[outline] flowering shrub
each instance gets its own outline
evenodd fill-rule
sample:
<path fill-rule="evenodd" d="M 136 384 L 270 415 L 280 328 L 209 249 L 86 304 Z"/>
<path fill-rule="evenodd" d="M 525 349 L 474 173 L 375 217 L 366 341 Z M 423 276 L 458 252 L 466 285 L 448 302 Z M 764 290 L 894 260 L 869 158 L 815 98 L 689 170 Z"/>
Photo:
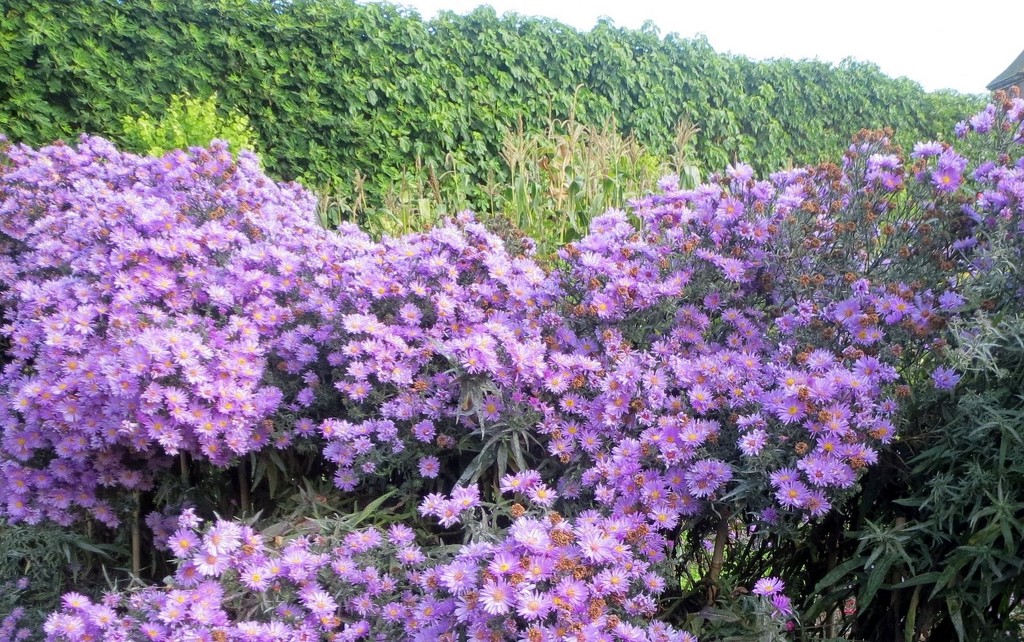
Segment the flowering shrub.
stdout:
<path fill-rule="evenodd" d="M 73 593 L 45 625 L 51 639 L 359 639 L 688 640 L 693 636 L 658 620 L 668 599 L 678 599 L 683 549 L 710 532 L 707 603 L 716 600 L 731 538 L 751 543 L 816 524 L 853 495 L 882 448 L 897 440 L 901 405 L 917 388 L 955 389 L 960 374 L 945 363 L 947 326 L 968 305 L 961 283 L 985 271 L 989 219 L 1020 221 L 1020 170 L 1001 155 L 968 175 L 969 158 L 945 143 L 921 143 L 906 159 L 883 132 L 862 132 L 839 164 L 789 170 L 761 179 L 740 163 L 692 190 L 665 178 L 659 192 L 593 219 L 589 235 L 559 250 L 560 269 L 546 273 L 526 250 L 514 253 L 467 212 L 428 232 L 372 241 L 352 226 L 331 234 L 317 228 L 313 201 L 297 187 L 275 185 L 243 153 L 236 164 L 221 144 L 149 160 L 119 153 L 100 139 L 84 138 L 78 147 L 11 148 L 2 175 L 4 257 L 0 271 L 11 360 L 0 380 L 11 401 L 4 410 L 0 462 L 7 520 L 71 522 L 80 511 L 114 525 L 123 492 L 146 491 L 178 452 L 222 466 L 268 447 L 318 449 L 337 498 L 379 498 L 360 517 L 292 518 L 263 532 L 252 524 L 218 518 L 205 527 L 194 511 L 149 520 L 178 567 L 168 587 L 110 594 L 98 602 Z M 799 582 L 765 565 L 748 582 L 758 610 L 795 629 L 795 608 L 783 589 Z M 1019 140 L 1020 99 L 971 119 L 971 131 L 998 129 Z M 964 188 L 976 180 L 991 186 L 977 195 Z"/>
<path fill-rule="evenodd" d="M 5 504 L 3 512 L 11 521 L 50 519 L 67 525 L 81 509 L 112 526 L 119 518 L 100 490 L 145 490 L 153 484 L 153 472 L 168 464 L 168 457 L 184 450 L 220 465 L 282 437 L 271 420 L 284 395 L 267 374 L 267 356 L 296 324 L 305 286 L 321 268 L 327 237 L 309 218 L 314 200 L 294 186 L 280 186 L 263 177 L 253 157 L 243 153 L 236 164 L 224 145 L 151 159 L 121 153 L 101 139 L 85 137 L 77 148 L 59 145 L 38 150 L 11 146 L 2 172 L 3 250 L 0 272 L 10 361 L 0 377 L 8 402 L 2 410 L 3 433 L 0 484 Z"/>
<path fill-rule="evenodd" d="M 154 639 L 184 639 L 201 631 L 228 639 L 319 639 L 325 635 L 352 640 L 381 636 L 385 639 L 456 639 L 455 631 L 465 631 L 474 639 L 501 639 L 510 635 L 539 639 L 693 640 L 662 623 L 630 624 L 625 614 L 650 617 L 657 610 L 653 596 L 663 588 L 664 580 L 634 544 L 643 540 L 625 519 L 609 522 L 591 514 L 574 524 L 552 513 L 543 518 L 524 517 L 516 522 L 503 542 L 470 544 L 442 560 L 417 545 L 414 530 L 396 523 L 386 533 L 374 528 L 352 530 L 336 541 L 323 536 L 294 538 L 280 546 L 270 545 L 249 527 L 221 520 L 201 534 L 196 529 L 199 520 L 186 511 L 170 543 L 180 563 L 173 591 L 153 588 L 128 596 L 112 595 L 97 605 L 77 593 L 64 596 L 64 611 L 49 618 L 46 632 L 58 639 L 110 638 L 118 631 Z M 472 510 L 474 500 L 464 497 L 461 512 Z M 256 616 L 272 612 L 277 617 L 268 622 Z"/>
<path fill-rule="evenodd" d="M 325 356 L 304 374 L 312 384 L 299 393 L 299 399 L 336 409 L 340 403 L 349 410 L 341 416 L 333 413 L 319 424 L 318 431 L 326 441 L 325 458 L 337 464 L 336 485 L 345 490 L 353 490 L 361 479 L 385 475 L 396 469 L 429 480 L 440 473 L 438 455 L 472 447 L 502 430 L 524 434 L 532 428 L 528 399 L 520 392 L 516 398 L 502 402 L 500 389 L 524 391 L 537 384 L 544 370 L 546 349 L 541 332 L 559 320 L 553 309 L 559 291 L 529 257 L 510 257 L 498 239 L 467 214 L 426 234 L 415 234 L 370 245 L 364 254 L 345 261 L 323 296 L 334 309 L 321 317 L 335 330 L 320 345 Z"/>
<path fill-rule="evenodd" d="M 13 582 L 0 582 L 0 593 L 4 598 L 0 603 L 0 640 L 7 642 L 17 642 L 28 639 L 33 633 L 32 629 L 27 626 L 24 620 L 26 612 L 25 607 L 15 606 L 21 593 L 29 586 L 28 578 L 23 577 Z"/>
<path fill-rule="evenodd" d="M 860 612 L 846 615 L 847 635 L 977 640 L 1020 636 L 1022 631 L 1015 598 L 1024 588 L 1024 575 L 1018 570 L 1019 538 L 1014 534 L 1024 529 L 1018 513 L 1024 494 L 1019 463 L 1022 455 L 1020 432 L 1024 417 L 1020 394 L 1024 316 L 1020 267 L 1024 236 L 1024 102 L 1018 94 L 996 94 L 992 105 L 957 126 L 959 159 L 938 145 L 918 145 L 913 180 L 931 184 L 960 202 L 962 230 L 954 245 L 963 260 L 956 275 L 957 295 L 945 300 L 962 303 L 962 311 L 951 319 L 943 365 L 925 383 L 934 385 L 935 391 L 921 391 L 908 401 L 907 440 L 899 447 L 899 487 L 886 493 L 883 481 L 866 490 L 878 498 L 842 566 L 823 579 L 816 592 L 840 598 L 856 597 Z M 812 616 L 833 607 L 817 599 L 807 612 Z"/>

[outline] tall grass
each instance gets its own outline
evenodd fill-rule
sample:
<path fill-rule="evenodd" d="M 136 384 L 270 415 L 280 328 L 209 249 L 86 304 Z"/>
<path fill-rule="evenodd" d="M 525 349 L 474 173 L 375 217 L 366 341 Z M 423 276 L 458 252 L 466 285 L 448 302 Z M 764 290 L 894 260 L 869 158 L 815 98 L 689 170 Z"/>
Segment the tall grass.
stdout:
<path fill-rule="evenodd" d="M 466 208 L 474 208 L 481 219 L 508 238 L 526 236 L 535 240 L 540 257 L 551 257 L 557 248 L 585 235 L 592 217 L 656 189 L 658 180 L 670 172 L 678 175 L 684 185 L 695 186 L 700 180 L 699 171 L 690 161 L 691 144 L 699 129 L 686 120 L 678 122 L 671 153 L 657 156 L 631 135 L 621 135 L 613 120 L 597 126 L 580 123 L 572 113 L 567 119 L 551 118 L 542 132 L 527 132 L 521 122 L 503 135 L 501 156 L 508 174 L 491 178 L 485 185 L 472 185 L 450 155 L 441 174 L 419 162 L 394 182 L 377 207 L 369 204 L 363 175 L 354 176 L 349 191 L 330 184 L 319 190 L 321 224 L 331 229 L 343 221 L 354 221 L 373 236 L 396 235 L 427 229 L 444 217 Z"/>

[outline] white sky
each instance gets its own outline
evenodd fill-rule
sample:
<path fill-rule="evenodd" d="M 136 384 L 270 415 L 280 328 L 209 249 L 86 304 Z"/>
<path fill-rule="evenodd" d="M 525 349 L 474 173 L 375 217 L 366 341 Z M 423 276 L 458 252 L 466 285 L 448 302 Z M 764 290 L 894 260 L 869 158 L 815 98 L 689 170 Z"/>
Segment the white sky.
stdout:
<path fill-rule="evenodd" d="M 485 3 L 500 13 L 511 11 L 524 15 L 551 17 L 585 31 L 593 27 L 598 17 L 610 17 L 616 26 L 638 28 L 648 19 L 655 23 L 663 36 L 673 32 L 687 38 L 703 32 L 716 51 L 745 55 L 755 59 L 777 58 L 814 59 L 836 63 L 847 57 L 876 63 L 884 73 L 894 77 L 905 76 L 920 83 L 926 90 L 949 88 L 968 93 L 985 93 L 985 85 L 997 76 L 1024 50 L 1024 0 L 707 0 L 393 0 L 429 19 L 442 9 L 464 14 Z"/>

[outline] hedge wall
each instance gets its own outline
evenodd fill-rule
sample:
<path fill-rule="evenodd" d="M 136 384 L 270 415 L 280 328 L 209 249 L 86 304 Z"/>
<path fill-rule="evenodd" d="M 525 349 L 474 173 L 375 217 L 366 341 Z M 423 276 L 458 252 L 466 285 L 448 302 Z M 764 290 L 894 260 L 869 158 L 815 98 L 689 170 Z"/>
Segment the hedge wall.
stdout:
<path fill-rule="evenodd" d="M 660 36 L 653 26 L 631 31 L 604 22 L 584 33 L 556 21 L 510 15 L 499 17 L 487 7 L 461 17 L 448 12 L 427 23 L 409 11 L 385 4 L 360 5 L 348 0 L 47 0 L 6 0 L 0 20 L 0 130 L 15 140 L 38 144 L 88 131 L 118 138 L 120 120 L 125 114 L 160 113 L 172 93 L 219 94 L 222 107 L 244 112 L 259 136 L 269 172 L 317 186 L 333 178 L 344 182 L 358 170 L 380 187 L 420 158 L 429 168 L 455 164 L 477 183 L 503 172 L 500 151 L 503 130 L 520 120 L 530 129 L 575 110 L 578 120 L 598 124 L 613 116 L 620 127 L 657 151 L 668 150 L 675 122 L 685 116 L 702 128 L 694 149 L 696 163 L 713 171 L 739 156 L 764 169 L 834 157 L 859 128 L 892 126 L 902 142 L 945 135 L 949 123 L 980 105 L 980 97 L 925 92 L 913 81 L 885 77 L 875 65 L 850 62 L 835 66 L 818 62 L 785 60 L 762 62 L 715 53 L 706 41 Z"/>

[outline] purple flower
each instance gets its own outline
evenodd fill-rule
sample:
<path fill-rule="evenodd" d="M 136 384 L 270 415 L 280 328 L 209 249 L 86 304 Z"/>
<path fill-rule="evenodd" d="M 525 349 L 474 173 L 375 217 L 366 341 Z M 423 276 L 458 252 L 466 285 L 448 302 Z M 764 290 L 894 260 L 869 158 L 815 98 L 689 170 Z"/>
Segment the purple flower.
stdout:
<path fill-rule="evenodd" d="M 268 566 L 264 565 L 250 565 L 242 570 L 239 574 L 240 581 L 247 587 L 252 590 L 260 592 L 266 591 L 272 578 L 272 574 Z"/>
<path fill-rule="evenodd" d="M 625 572 L 621 569 L 617 567 L 611 567 L 600 572 L 595 578 L 593 584 L 599 593 L 603 595 L 620 595 L 626 593 L 629 587 L 630 581 Z"/>
<path fill-rule="evenodd" d="M 191 556 L 192 552 L 198 549 L 200 542 L 191 530 L 183 528 L 173 534 L 169 540 L 169 545 L 171 550 L 178 559 L 185 559 Z"/>
<path fill-rule="evenodd" d="M 230 553 L 240 546 L 241 531 L 237 523 L 223 520 L 219 520 L 216 524 L 207 534 L 203 540 L 203 547 L 206 551 L 215 555 L 224 555 Z"/>
<path fill-rule="evenodd" d="M 791 599 L 780 593 L 778 593 L 771 596 L 771 602 L 774 609 L 779 616 L 783 617 L 787 617 L 793 614 Z"/>
<path fill-rule="evenodd" d="M 827 499 L 823 491 L 819 490 L 809 492 L 804 502 L 803 508 L 808 511 L 811 517 L 819 517 L 828 513 L 831 509 L 831 505 Z"/>
<path fill-rule="evenodd" d="M 943 150 L 943 146 L 940 142 L 933 141 L 921 142 L 915 143 L 911 156 L 913 158 L 926 158 L 939 155 Z"/>
<path fill-rule="evenodd" d="M 944 366 L 939 366 L 933 371 L 932 376 L 933 384 L 937 390 L 946 390 L 954 388 L 962 376 L 952 369 Z"/>
<path fill-rule="evenodd" d="M 940 295 L 938 301 L 941 310 L 949 312 L 950 311 L 957 311 L 964 305 L 965 299 L 959 294 L 951 290 L 947 290 Z"/>
<path fill-rule="evenodd" d="M 547 594 L 534 590 L 525 590 L 517 596 L 518 605 L 517 612 L 520 616 L 529 621 L 539 620 L 545 617 L 552 607 L 552 600 Z"/>
<path fill-rule="evenodd" d="M 513 600 L 513 588 L 503 580 L 500 579 L 495 581 L 486 581 L 480 590 L 479 595 L 484 611 L 491 615 L 503 615 L 509 612 L 511 608 Z"/>
<path fill-rule="evenodd" d="M 755 429 L 740 436 L 738 444 L 741 452 L 745 455 L 751 457 L 757 457 L 766 444 L 768 439 L 767 433 L 760 429 Z"/>
<path fill-rule="evenodd" d="M 64 607 L 76 611 L 84 610 L 93 604 L 86 596 L 79 593 L 73 592 L 62 595 L 61 601 Z"/>
<path fill-rule="evenodd" d="M 474 508 L 480 505 L 480 496 L 479 489 L 476 485 L 466 487 L 456 486 L 451 494 L 451 502 L 460 512 Z"/>
<path fill-rule="evenodd" d="M 614 557 L 614 548 L 615 540 L 598 528 L 586 528 L 579 532 L 577 545 L 586 559 L 594 563 L 601 563 L 611 561 Z"/>
<path fill-rule="evenodd" d="M 777 577 L 769 577 L 760 579 L 756 582 L 752 591 L 754 594 L 767 597 L 772 596 L 784 590 L 785 586 L 784 582 Z"/>
<path fill-rule="evenodd" d="M 995 105 L 989 104 L 980 112 L 976 114 L 969 119 L 970 125 L 977 134 L 986 133 L 991 130 L 995 122 L 996 110 Z"/>
<path fill-rule="evenodd" d="M 732 479 L 732 471 L 726 463 L 716 460 L 702 460 L 693 465 L 688 476 L 688 488 L 691 494 L 696 497 L 707 497 L 711 495 L 723 484 Z"/>
<path fill-rule="evenodd" d="M 475 588 L 477 579 L 475 567 L 468 562 L 457 561 L 446 567 L 443 571 L 441 577 L 441 581 L 445 588 L 453 594 L 457 596 Z"/>
<path fill-rule="evenodd" d="M 677 190 L 679 185 L 679 176 L 672 174 L 663 177 L 657 182 L 658 189 L 664 192 L 669 192 Z"/>
<path fill-rule="evenodd" d="M 326 592 L 322 590 L 312 590 L 301 595 L 302 603 L 313 613 L 318 616 L 327 615 L 332 615 L 338 608 L 337 604 L 333 598 Z"/>
<path fill-rule="evenodd" d="M 429 478 L 435 478 L 438 476 L 440 469 L 440 460 L 435 456 L 427 456 L 421 458 L 418 465 L 420 474 L 424 477 Z"/>
<path fill-rule="evenodd" d="M 551 506 L 557 497 L 557 493 L 549 487 L 543 484 L 538 484 L 532 488 L 527 492 L 527 496 L 535 503 L 542 506 Z"/>
<path fill-rule="evenodd" d="M 954 166 L 939 166 L 932 174 L 932 182 L 938 191 L 949 193 L 954 192 L 960 187 L 963 178 L 960 172 Z"/>
<path fill-rule="evenodd" d="M 776 492 L 776 497 L 781 505 L 789 507 L 803 507 L 809 496 L 809 492 L 806 486 L 802 482 L 794 480 L 782 483 Z"/>

